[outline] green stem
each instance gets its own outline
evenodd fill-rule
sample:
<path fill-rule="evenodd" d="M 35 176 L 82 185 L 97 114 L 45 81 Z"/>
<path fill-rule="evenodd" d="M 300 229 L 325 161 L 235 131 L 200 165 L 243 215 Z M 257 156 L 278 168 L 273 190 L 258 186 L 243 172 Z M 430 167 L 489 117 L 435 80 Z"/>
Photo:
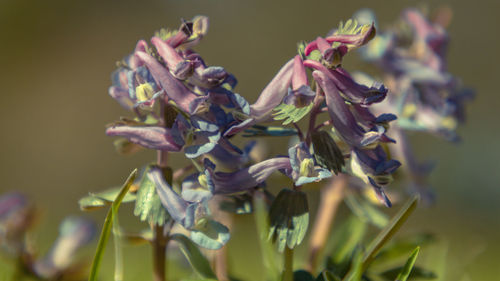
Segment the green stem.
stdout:
<path fill-rule="evenodd" d="M 121 229 L 119 225 L 119 223 L 118 214 L 115 214 L 115 216 L 113 224 L 113 235 L 115 250 L 115 265 L 114 280 L 117 281 L 122 281 L 123 279 L 123 257 L 122 246 Z"/>
<path fill-rule="evenodd" d="M 294 250 L 289 248 L 288 246 L 285 246 L 284 259 L 284 268 L 282 277 L 282 281 L 293 281 L 293 258 Z"/>

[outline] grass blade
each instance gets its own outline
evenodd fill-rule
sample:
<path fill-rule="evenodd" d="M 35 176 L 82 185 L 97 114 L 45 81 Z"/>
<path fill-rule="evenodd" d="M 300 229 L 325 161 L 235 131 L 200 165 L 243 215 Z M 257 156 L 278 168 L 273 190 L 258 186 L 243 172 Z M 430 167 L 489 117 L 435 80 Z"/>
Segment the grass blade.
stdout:
<path fill-rule="evenodd" d="M 377 236 L 368 247 L 363 259 L 361 270 L 361 272 L 364 272 L 374 259 L 376 255 L 380 250 L 397 232 L 406 221 L 411 214 L 415 209 L 417 205 L 419 197 L 415 196 L 406 203 L 398 212 L 395 217 L 393 217 L 389 223 Z M 345 281 L 349 281 L 353 280 L 354 276 L 354 272 L 350 270 L 343 280 Z"/>
<path fill-rule="evenodd" d="M 110 235 L 113 223 L 114 218 L 116 214 L 123 199 L 128 192 L 134 181 L 137 175 L 137 169 L 135 169 L 130 175 L 120 191 L 120 192 L 112 204 L 110 209 L 107 214 L 103 227 L 99 240 L 94 259 L 93 260 L 89 277 L 89 281 L 96 281 L 100 265 L 104 251 Z"/>
<path fill-rule="evenodd" d="M 395 281 L 406 281 L 408 278 L 414 266 L 416 259 L 417 259 L 420 248 L 421 247 L 417 247 L 412 253 L 407 261 L 404 266 L 402 270 L 398 275 Z"/>
<path fill-rule="evenodd" d="M 269 226 L 268 213 L 263 193 L 257 192 L 254 197 L 254 216 L 259 237 L 259 241 L 262 258 L 263 263 L 266 269 L 266 274 L 267 280 L 280 280 L 280 271 L 276 262 L 276 254 L 272 245 L 270 241 L 267 239 L 269 230 Z"/>

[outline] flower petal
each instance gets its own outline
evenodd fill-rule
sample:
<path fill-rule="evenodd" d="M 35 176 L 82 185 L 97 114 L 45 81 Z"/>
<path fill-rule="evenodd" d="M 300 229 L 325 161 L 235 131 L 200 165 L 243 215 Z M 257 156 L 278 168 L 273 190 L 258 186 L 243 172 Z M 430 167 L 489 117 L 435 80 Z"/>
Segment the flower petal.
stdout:
<path fill-rule="evenodd" d="M 208 97 L 206 96 L 198 96 L 190 91 L 183 83 L 179 81 L 164 67 L 155 59 L 145 52 L 135 52 L 136 56 L 144 62 L 150 71 L 157 83 L 159 83 L 166 93 L 168 97 L 172 99 L 177 105 L 180 108 L 184 111 L 190 114 L 194 114 L 198 108 Z"/>
<path fill-rule="evenodd" d="M 180 151 L 182 147 L 183 143 L 175 134 L 172 129 L 154 126 L 137 126 L 117 125 L 108 128 L 105 133 L 110 136 L 120 136 L 126 138 L 132 142 L 151 149 L 170 151 Z"/>

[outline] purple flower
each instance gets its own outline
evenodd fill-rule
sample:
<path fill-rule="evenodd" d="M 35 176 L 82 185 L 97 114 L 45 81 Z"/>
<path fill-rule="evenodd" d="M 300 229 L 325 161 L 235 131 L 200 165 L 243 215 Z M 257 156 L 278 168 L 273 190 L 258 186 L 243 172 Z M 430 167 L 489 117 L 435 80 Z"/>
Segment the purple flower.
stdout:
<path fill-rule="evenodd" d="M 392 180 L 391 175 L 401 164 L 396 160 L 388 160 L 386 154 L 381 146 L 378 146 L 374 149 L 369 150 L 363 149 L 353 149 L 351 154 L 350 165 L 351 173 L 373 187 L 378 198 L 382 203 L 389 207 L 391 206 L 390 201 L 383 190 L 383 186 L 387 185 Z"/>
<path fill-rule="evenodd" d="M 157 126 L 142 126 L 120 125 L 113 125 L 106 130 L 106 134 L 110 136 L 118 136 L 123 137 L 134 143 L 138 144 L 147 148 L 168 151 L 180 151 L 184 144 L 184 142 L 176 130 Z"/>
<path fill-rule="evenodd" d="M 292 169 L 292 178 L 295 182 L 295 185 L 298 186 L 309 183 L 321 181 L 323 179 L 328 178 L 332 176 L 331 172 L 317 165 L 316 164 L 314 159 L 309 152 L 309 148 L 307 146 L 304 142 L 300 142 L 300 143 L 290 148 L 289 151 L 290 164 Z"/>

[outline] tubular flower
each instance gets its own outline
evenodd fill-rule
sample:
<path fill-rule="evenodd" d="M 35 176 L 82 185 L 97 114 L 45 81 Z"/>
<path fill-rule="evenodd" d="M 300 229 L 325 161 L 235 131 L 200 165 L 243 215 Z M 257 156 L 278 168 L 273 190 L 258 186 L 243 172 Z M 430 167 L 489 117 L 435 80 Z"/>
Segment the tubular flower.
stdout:
<path fill-rule="evenodd" d="M 397 110 L 396 114 L 399 116 L 398 125 L 404 129 L 431 132 L 453 141 L 459 139 L 455 132 L 458 125 L 464 121 L 464 104 L 474 96 L 471 90 L 462 87 L 460 80 L 446 71 L 446 54 L 449 38 L 442 23 L 429 21 L 417 9 L 408 9 L 402 12 L 402 20 L 404 28 L 395 28 L 383 32 L 384 41 L 375 41 L 369 44 L 366 48 L 360 49 L 363 58 L 378 65 L 388 76 L 391 94 L 386 107 L 392 107 Z M 370 11 L 363 11 L 362 14 L 370 19 Z"/>

